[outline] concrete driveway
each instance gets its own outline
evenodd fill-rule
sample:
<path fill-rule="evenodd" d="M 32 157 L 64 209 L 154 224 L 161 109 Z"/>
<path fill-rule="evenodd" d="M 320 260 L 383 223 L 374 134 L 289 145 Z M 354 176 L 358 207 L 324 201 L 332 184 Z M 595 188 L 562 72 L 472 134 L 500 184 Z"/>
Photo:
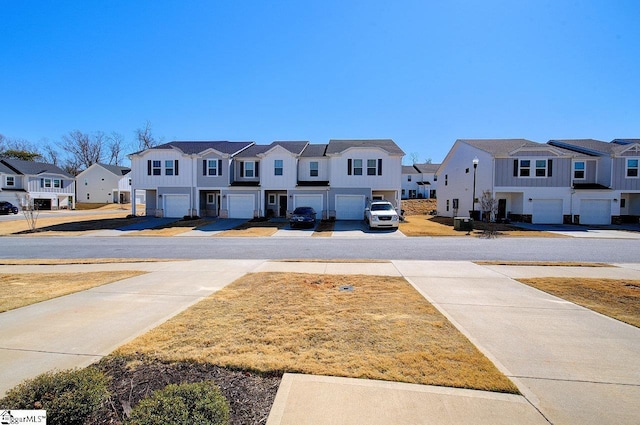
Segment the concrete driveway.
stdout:
<path fill-rule="evenodd" d="M 566 236 L 580 238 L 597 238 L 620 239 L 640 239 L 640 224 L 611 225 L 605 226 L 572 225 L 548 224 L 513 223 L 516 226 L 526 229 L 554 233 Z"/>
<path fill-rule="evenodd" d="M 402 238 L 406 237 L 400 230 L 380 229 L 369 230 L 367 224 L 362 220 L 339 220 L 334 223 L 333 237 L 341 237 L 348 238 L 352 237 L 363 238 Z"/>

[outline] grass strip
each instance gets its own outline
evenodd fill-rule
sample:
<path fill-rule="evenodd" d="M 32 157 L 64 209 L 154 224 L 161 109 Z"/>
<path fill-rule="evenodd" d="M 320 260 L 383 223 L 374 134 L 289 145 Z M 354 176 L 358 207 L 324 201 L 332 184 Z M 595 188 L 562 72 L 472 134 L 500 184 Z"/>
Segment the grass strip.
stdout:
<path fill-rule="evenodd" d="M 480 265 L 493 265 L 516 266 L 521 266 L 566 267 L 618 267 L 607 263 L 598 263 L 576 262 L 559 262 L 537 261 L 476 261 L 473 263 Z"/>
<path fill-rule="evenodd" d="M 118 349 L 116 354 L 151 356 L 164 361 L 195 361 L 233 368 L 270 373 L 292 372 L 373 379 L 517 393 L 517 388 L 446 319 L 405 280 L 397 277 L 350 275 L 322 275 L 287 273 L 258 273 L 245 276 L 153 330 Z"/>

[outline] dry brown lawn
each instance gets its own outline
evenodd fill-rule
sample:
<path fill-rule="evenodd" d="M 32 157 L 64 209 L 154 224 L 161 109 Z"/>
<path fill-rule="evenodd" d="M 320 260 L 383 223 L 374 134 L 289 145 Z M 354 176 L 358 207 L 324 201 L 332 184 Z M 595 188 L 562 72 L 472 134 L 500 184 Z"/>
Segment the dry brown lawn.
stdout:
<path fill-rule="evenodd" d="M 589 278 L 533 278 L 531 279 L 517 279 L 521 282 L 551 294 L 637 327 L 640 327 L 640 280 L 624 280 Z"/>
<path fill-rule="evenodd" d="M 70 214 L 62 217 L 47 217 L 46 213 L 39 214 L 36 224 L 36 233 L 39 237 L 45 234 L 61 234 L 70 235 L 79 232 L 104 229 L 112 229 L 141 220 L 143 218 L 126 218 L 128 212 L 120 210 L 107 211 L 103 214 L 79 215 Z M 0 235 L 7 235 L 24 232 L 24 234 L 28 234 L 29 228 L 27 222 L 21 214 L 14 220 L 2 222 L 0 229 Z"/>
<path fill-rule="evenodd" d="M 147 229 L 135 232 L 128 235 L 135 236 L 174 236 L 206 225 L 212 222 L 212 219 L 200 218 L 201 219 L 185 220 L 179 220 L 150 229 Z"/>
<path fill-rule="evenodd" d="M 327 220 L 321 220 L 317 225 L 312 237 L 332 237 L 334 228 L 335 221 Z"/>
<path fill-rule="evenodd" d="M 221 237 L 254 237 L 271 236 L 281 229 L 285 228 L 288 224 L 288 222 L 282 221 L 276 221 L 274 222 L 265 220 L 263 221 L 249 221 L 242 224 L 233 229 L 218 233 L 216 236 Z"/>
<path fill-rule="evenodd" d="M 73 293 L 109 283 L 146 273 L 141 271 L 111 271 L 107 272 L 68 273 L 8 274 L 0 274 L 0 312 L 2 312 Z"/>
<path fill-rule="evenodd" d="M 403 222 L 400 223 L 400 229 L 406 236 L 466 236 L 468 231 L 457 231 L 453 229 L 453 218 L 445 217 L 439 217 L 427 215 L 408 215 Z M 566 237 L 552 233 L 522 229 L 505 224 L 477 222 L 476 220 L 471 236 L 483 236 L 488 231 L 495 232 L 495 236 L 526 237 Z"/>
<path fill-rule="evenodd" d="M 517 393 L 517 388 L 450 323 L 405 280 L 397 277 L 259 273 L 247 275 L 153 330 L 118 349 L 116 354 L 143 354 L 163 360 L 185 360 L 210 363 L 226 367 L 266 372 L 293 372 L 417 383 Z M 340 291 L 343 286 L 353 286 L 353 291 Z"/>
<path fill-rule="evenodd" d="M 603 263 L 596 263 L 574 262 L 560 262 L 538 261 L 495 261 L 475 261 L 476 264 L 481 265 L 494 265 L 517 266 L 538 266 L 561 267 L 617 267 L 611 264 Z"/>
<path fill-rule="evenodd" d="M 148 258 L 88 258 L 84 259 L 0 259 L 0 265 L 62 265 L 85 264 L 100 264 L 123 263 L 163 262 L 186 261 L 182 259 L 170 259 Z"/>

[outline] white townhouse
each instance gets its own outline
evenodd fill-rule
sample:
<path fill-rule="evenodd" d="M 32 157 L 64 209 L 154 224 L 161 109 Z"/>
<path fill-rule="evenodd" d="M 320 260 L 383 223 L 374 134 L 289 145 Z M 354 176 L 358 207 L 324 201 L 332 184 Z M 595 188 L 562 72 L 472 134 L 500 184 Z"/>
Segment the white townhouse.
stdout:
<path fill-rule="evenodd" d="M 74 177 L 53 164 L 8 158 L 0 158 L 0 173 L 1 177 L 0 188 L 0 200 L 10 202 L 14 204 L 24 203 L 27 195 L 31 198 L 38 209 L 43 210 L 71 209 L 75 208 L 75 181 Z"/>
<path fill-rule="evenodd" d="M 391 140 L 332 140 L 327 144 L 312 144 L 306 141 L 277 141 L 267 145 L 257 145 L 252 142 L 172 142 L 129 155 L 132 162 L 132 190 L 141 189 L 146 192 L 146 214 L 173 217 L 192 215 L 237 218 L 272 217 L 287 217 L 297 206 L 313 206 L 321 218 L 362 219 L 366 202 L 375 199 L 388 199 L 399 209 L 402 150 Z"/>
<path fill-rule="evenodd" d="M 437 183 L 436 172 L 441 164 L 423 163 L 417 163 L 410 166 L 402 166 L 402 199 L 413 199 L 417 198 L 424 199 L 436 198 L 436 189 Z"/>
<path fill-rule="evenodd" d="M 120 188 L 119 185 L 122 178 L 131 171 L 130 168 L 121 166 L 96 163 L 79 173 L 76 177 L 77 203 L 126 203 L 130 202 L 130 188 Z"/>

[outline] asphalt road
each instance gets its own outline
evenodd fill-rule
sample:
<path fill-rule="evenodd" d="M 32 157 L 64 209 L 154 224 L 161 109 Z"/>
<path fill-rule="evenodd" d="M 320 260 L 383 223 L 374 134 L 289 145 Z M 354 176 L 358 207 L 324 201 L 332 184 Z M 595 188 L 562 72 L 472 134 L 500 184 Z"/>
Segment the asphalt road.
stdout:
<path fill-rule="evenodd" d="M 640 240 L 610 239 L 550 238 L 504 238 L 484 239 L 476 237 L 416 237 L 385 239 L 368 238 L 303 238 L 291 237 L 245 238 L 123 237 L 2 237 L 0 247 L 0 258 L 9 259 L 26 258 L 156 258 L 191 259 L 361 259 L 474 261 L 479 260 L 625 262 L 640 262 Z"/>

